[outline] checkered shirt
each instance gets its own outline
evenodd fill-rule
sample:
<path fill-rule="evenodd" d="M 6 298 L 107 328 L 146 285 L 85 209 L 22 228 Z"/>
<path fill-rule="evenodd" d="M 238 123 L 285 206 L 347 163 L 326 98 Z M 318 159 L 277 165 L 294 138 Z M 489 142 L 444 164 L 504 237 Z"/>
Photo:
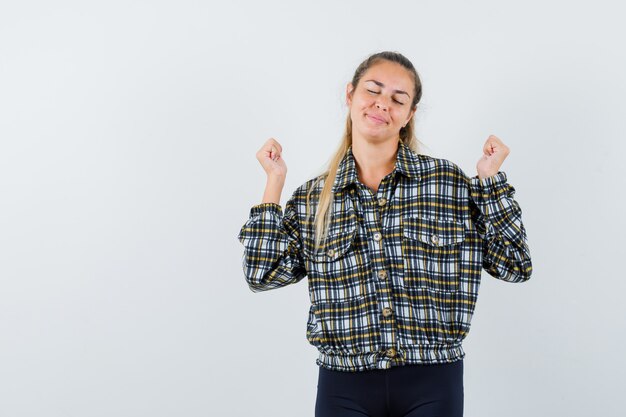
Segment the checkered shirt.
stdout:
<path fill-rule="evenodd" d="M 351 371 L 382 369 L 405 364 L 432 364 L 461 360 L 465 355 L 461 342 L 468 334 L 479 290 L 482 269 L 495 278 L 512 283 L 526 282 L 532 274 L 531 258 L 520 206 L 514 199 L 515 191 L 502 171 L 488 178 L 469 177 L 455 164 L 447 160 L 416 153 L 400 142 L 394 170 L 383 178 L 375 193 L 359 181 L 351 146 L 340 164 L 333 188 L 332 214 L 328 238 L 321 248 L 314 250 L 313 215 L 324 181 L 317 184 L 311 193 L 311 206 L 307 211 L 306 194 L 313 186 L 313 178 L 297 188 L 286 204 L 284 212 L 278 203 L 261 203 L 251 207 L 248 221 L 241 227 L 238 238 L 244 247 L 242 265 L 247 285 L 254 293 L 280 288 L 308 277 L 308 288 L 311 302 L 306 329 L 307 341 L 320 351 L 315 363 L 330 370 Z"/>

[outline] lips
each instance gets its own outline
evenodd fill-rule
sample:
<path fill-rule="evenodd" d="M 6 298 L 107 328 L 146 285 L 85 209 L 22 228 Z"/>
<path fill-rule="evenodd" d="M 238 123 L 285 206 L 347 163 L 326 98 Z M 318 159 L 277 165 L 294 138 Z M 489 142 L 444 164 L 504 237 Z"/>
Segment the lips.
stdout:
<path fill-rule="evenodd" d="M 382 123 L 387 123 L 387 122 L 384 118 L 379 116 L 373 115 L 368 114 L 367 116 L 371 119 L 377 122 Z"/>

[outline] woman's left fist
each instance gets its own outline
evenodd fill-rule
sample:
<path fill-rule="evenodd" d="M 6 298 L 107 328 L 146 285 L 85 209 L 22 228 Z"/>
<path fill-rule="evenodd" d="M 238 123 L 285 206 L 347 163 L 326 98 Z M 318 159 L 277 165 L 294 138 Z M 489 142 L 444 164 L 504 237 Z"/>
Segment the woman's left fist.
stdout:
<path fill-rule="evenodd" d="M 479 178 L 483 178 L 492 176 L 498 173 L 501 165 L 510 152 L 509 148 L 497 137 L 494 135 L 490 135 L 483 146 L 483 154 L 476 166 Z"/>

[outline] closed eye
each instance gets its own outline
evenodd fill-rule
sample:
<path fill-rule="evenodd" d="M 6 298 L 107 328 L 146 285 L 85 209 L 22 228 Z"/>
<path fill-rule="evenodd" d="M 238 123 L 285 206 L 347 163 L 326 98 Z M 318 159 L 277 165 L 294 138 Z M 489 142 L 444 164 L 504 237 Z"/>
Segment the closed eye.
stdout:
<path fill-rule="evenodd" d="M 399 100 L 393 99 L 395 102 L 401 105 L 405 104 L 404 103 L 397 101 Z M 376 92 L 368 89 L 367 91 L 368 91 L 374 94 L 379 94 L 379 92 Z"/>

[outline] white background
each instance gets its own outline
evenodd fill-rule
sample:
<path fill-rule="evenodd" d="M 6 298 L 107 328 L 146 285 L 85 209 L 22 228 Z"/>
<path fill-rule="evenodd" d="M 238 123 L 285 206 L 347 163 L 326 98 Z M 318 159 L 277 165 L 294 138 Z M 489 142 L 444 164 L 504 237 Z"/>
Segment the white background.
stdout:
<path fill-rule="evenodd" d="M 502 166 L 522 208 L 534 265 L 532 280 L 522 284 L 503 283 L 484 273 L 471 331 L 465 342 L 465 416 L 623 416 L 625 319 L 624 212 L 622 164 L 626 129 L 626 95 L 623 14 L 616 1 L 455 1 L 320 1 L 312 2 L 110 1 L 39 1 L 1 2 L 0 13 L 0 413 L 1 417 L 41 416 L 313 416 L 317 381 L 316 350 L 305 341 L 309 302 L 306 281 L 275 291 L 253 294 L 246 285 L 241 265 L 243 248 L 236 238 L 253 205 L 261 202 L 266 177 L 254 154 L 270 136 L 281 142 L 289 171 L 282 204 L 299 185 L 318 174 L 340 141 L 346 118 L 345 88 L 358 64 L 370 54 L 382 50 L 400 51 L 413 62 L 422 78 L 424 95 L 416 116 L 418 138 L 428 146 L 424 153 L 449 159 L 473 176 L 486 137 L 495 133 L 512 151 Z"/>

